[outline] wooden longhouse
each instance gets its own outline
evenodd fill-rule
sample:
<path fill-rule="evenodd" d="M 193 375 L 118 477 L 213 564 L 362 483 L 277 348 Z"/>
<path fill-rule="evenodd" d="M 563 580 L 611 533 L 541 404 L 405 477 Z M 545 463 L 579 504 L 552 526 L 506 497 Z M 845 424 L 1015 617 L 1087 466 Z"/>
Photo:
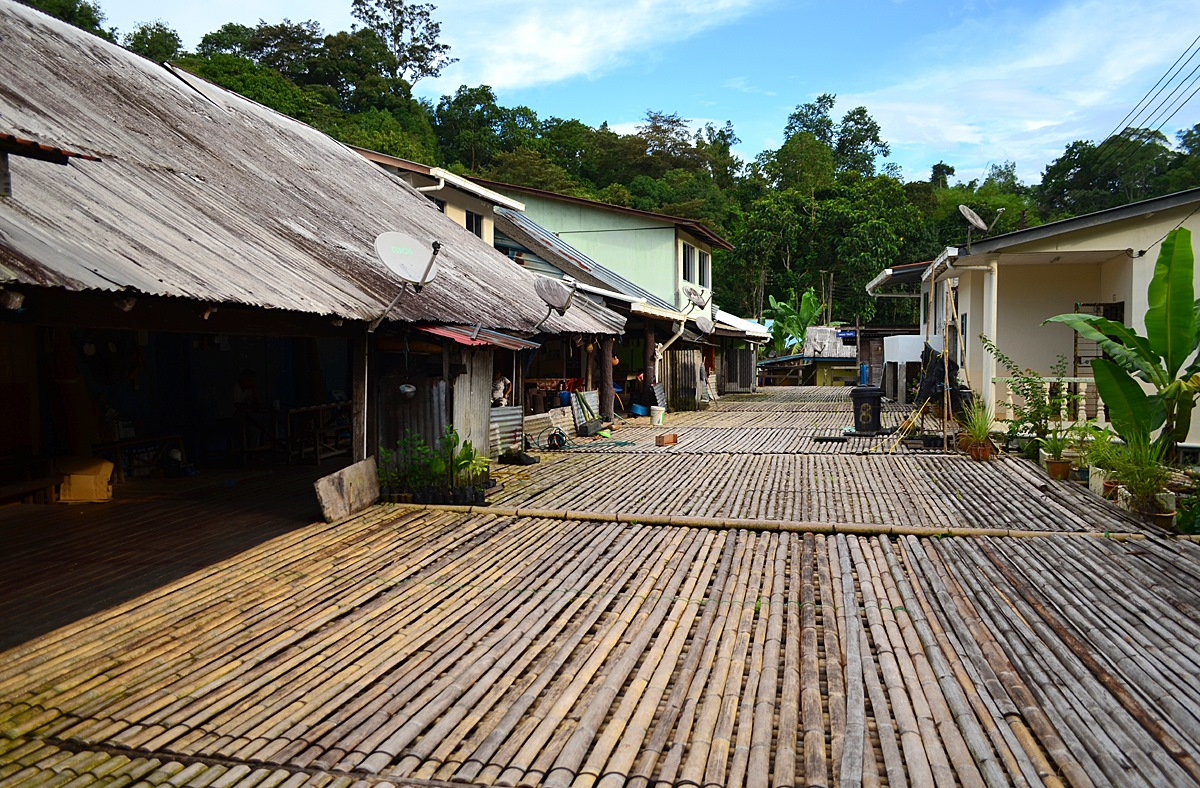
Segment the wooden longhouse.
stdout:
<path fill-rule="evenodd" d="M 125 447 L 118 465 L 180 447 L 194 460 L 219 462 L 273 444 L 300 460 L 341 448 L 363 457 L 409 424 L 433 438 L 452 419 L 478 445 L 485 444 L 493 348 L 536 347 L 534 332 L 611 335 L 621 333 L 625 319 L 589 302 L 547 320 L 530 275 L 439 212 L 428 200 L 340 143 L 301 123 L 168 65 L 155 64 L 24 6 L 0 1 L 4 46 L 0 51 L 0 121 L 8 188 L 0 203 L 0 401 L 8 425 L 0 438 L 0 457 L 10 478 L 38 477 L 37 460 Z M 403 285 L 377 260 L 373 239 L 386 230 L 441 244 L 438 276 L 418 293 L 407 290 L 375 334 L 367 330 Z M 245 373 L 253 373 L 255 415 L 248 421 L 234 416 Z M 404 382 L 417 388 L 413 399 L 397 400 L 393 387 Z"/>

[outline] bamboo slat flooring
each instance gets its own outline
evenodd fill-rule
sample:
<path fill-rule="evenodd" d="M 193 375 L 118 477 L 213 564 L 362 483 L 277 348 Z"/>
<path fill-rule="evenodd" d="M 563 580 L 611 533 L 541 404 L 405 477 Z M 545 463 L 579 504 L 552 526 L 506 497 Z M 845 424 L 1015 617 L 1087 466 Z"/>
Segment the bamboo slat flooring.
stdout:
<path fill-rule="evenodd" d="M 693 436 L 696 452 L 598 451 L 546 454 L 541 465 L 499 470 L 505 486 L 491 501 L 507 510 L 454 511 L 381 505 L 334 524 L 289 527 L 218 556 L 182 540 L 175 562 L 200 552 L 190 572 L 164 575 L 152 589 L 0 653 L 0 788 L 11 785 L 337 786 L 486 784 L 555 786 L 1200 785 L 1200 683 L 1193 668 L 1200 648 L 1200 545 L 1165 538 L 1069 483 L 1051 483 L 1034 465 L 1010 459 L 984 464 L 940 453 L 723 450 L 731 446 L 774 445 L 848 409 L 848 389 L 774 390 L 721 401 L 705 414 L 672 414 L 669 429 Z M 1004 529 L 1015 536 L 888 536 L 892 527 Z M 668 524 L 667 517 L 744 518 L 753 528 Z M 30 531 L 19 544 L 22 558 L 54 554 Z M 837 534 L 796 532 L 797 523 L 845 523 Z"/>
<path fill-rule="evenodd" d="M 311 466 L 248 469 L 169 480 L 140 479 L 116 486 L 116 500 L 103 504 L 47 505 L 13 505 L 0 507 L 0 610 L 0 651 L 80 617 L 128 599 L 321 517 L 312 492 L 312 480 L 339 467 L 331 463 L 319 468 Z"/>
<path fill-rule="evenodd" d="M 1196 588 L 1164 587 L 1163 576 L 1195 577 L 1200 551 L 1194 545 L 1107 541 L 1074 537 L 990 540 L 834 536 L 589 522 L 377 507 L 342 523 L 298 529 L 123 605 L 0 654 L 0 787 L 81 776 L 140 779 L 147 785 L 280 785 L 464 783 L 504 785 L 856 785 L 870 782 L 924 785 L 1085 784 L 1184 784 L 1200 747 L 1193 659 L 1200 637 L 1185 629 L 1200 601 Z M 1104 682 L 1074 653 L 1072 639 L 1086 642 L 1111 680 Z M 1097 578 L 1096 567 L 1122 572 Z"/>
<path fill-rule="evenodd" d="M 505 488 L 489 501 L 499 507 L 617 513 L 627 517 L 654 515 L 896 525 L 907 527 L 971 527 L 1058 531 L 1143 532 L 1146 527 L 1102 500 L 1068 483 L 1053 482 L 1028 463 L 1008 458 L 981 464 L 960 455 L 921 454 L 904 457 L 887 455 L 761 454 L 650 455 L 614 453 L 598 463 L 592 454 L 569 454 L 514 471 L 501 471 Z"/>

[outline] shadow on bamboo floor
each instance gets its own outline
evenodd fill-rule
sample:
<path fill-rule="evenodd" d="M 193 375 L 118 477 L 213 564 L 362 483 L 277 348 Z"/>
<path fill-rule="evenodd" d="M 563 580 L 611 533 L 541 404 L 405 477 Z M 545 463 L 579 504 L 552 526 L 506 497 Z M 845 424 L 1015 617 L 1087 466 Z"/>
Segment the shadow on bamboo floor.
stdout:
<path fill-rule="evenodd" d="M 16 504 L 0 508 L 0 625 L 0 651 L 135 597 L 286 532 L 322 519 L 311 483 L 343 466 L 329 461 L 321 465 L 247 468 L 207 472 L 189 478 L 136 480 L 117 486 L 112 502 L 92 504 Z"/>

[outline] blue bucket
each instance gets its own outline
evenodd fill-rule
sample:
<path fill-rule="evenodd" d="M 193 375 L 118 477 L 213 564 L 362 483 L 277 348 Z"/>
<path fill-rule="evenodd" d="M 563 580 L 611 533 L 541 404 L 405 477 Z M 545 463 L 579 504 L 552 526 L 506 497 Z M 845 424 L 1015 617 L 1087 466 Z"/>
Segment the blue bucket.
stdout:
<path fill-rule="evenodd" d="M 565 407 L 570 405 L 571 401 L 571 393 L 568 391 L 559 391 L 558 393 L 560 405 Z"/>
<path fill-rule="evenodd" d="M 649 407 L 635 403 L 630 404 L 630 411 L 632 415 L 639 416 L 649 416 Z"/>

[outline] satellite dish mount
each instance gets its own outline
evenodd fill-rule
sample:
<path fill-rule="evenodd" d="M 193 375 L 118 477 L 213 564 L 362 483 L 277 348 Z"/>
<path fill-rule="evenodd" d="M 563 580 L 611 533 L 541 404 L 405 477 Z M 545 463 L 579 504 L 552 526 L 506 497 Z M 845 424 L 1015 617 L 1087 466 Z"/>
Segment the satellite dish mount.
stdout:
<path fill-rule="evenodd" d="M 414 292 L 419 293 L 423 287 L 435 278 L 438 272 L 436 262 L 441 246 L 439 241 L 434 240 L 428 246 L 412 237 L 396 232 L 386 232 L 375 238 L 375 249 L 380 260 L 390 271 L 403 280 L 403 285 L 397 294 L 381 314 L 368 325 L 368 332 L 374 332 L 396 305 L 410 283 L 414 286 Z M 422 256 L 421 252 L 429 252 L 428 262 L 421 264 Z"/>

